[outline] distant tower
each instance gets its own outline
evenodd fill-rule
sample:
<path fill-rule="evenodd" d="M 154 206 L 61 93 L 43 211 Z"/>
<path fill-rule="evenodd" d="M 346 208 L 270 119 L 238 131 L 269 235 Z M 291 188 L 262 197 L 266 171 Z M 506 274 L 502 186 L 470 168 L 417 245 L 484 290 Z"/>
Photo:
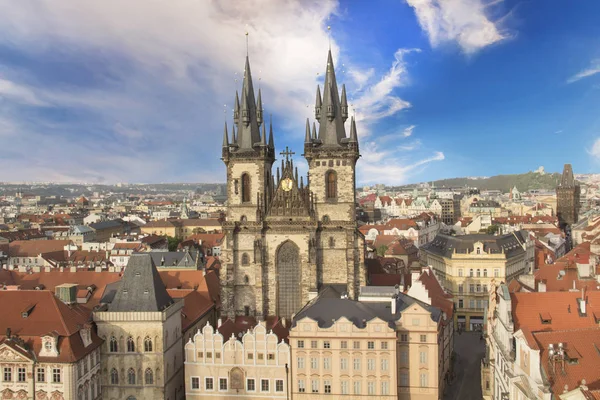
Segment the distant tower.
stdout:
<path fill-rule="evenodd" d="M 189 212 L 188 210 L 186 198 L 184 198 L 181 207 L 180 218 L 183 219 L 189 219 Z"/>
<path fill-rule="evenodd" d="M 578 214 L 580 203 L 580 186 L 576 184 L 573 173 L 571 164 L 565 164 L 560 184 L 556 187 L 557 199 L 557 216 L 562 227 L 576 223 L 578 219 Z"/>

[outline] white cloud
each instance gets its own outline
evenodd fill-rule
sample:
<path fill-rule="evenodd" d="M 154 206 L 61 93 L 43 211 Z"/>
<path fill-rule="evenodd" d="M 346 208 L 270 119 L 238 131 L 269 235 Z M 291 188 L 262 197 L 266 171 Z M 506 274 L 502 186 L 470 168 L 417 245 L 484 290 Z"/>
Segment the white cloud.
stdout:
<path fill-rule="evenodd" d="M 126 127 L 119 122 L 117 122 L 114 126 L 114 130 L 117 134 L 121 135 L 130 139 L 138 139 L 143 137 L 143 133 L 141 131 L 134 129 Z"/>
<path fill-rule="evenodd" d="M 47 104 L 37 96 L 35 92 L 29 88 L 6 79 L 0 78 L 0 100 L 4 99 L 16 102 L 16 103 L 33 106 L 44 106 Z"/>
<path fill-rule="evenodd" d="M 433 48 L 448 42 L 456 42 L 466 54 L 472 54 L 483 48 L 508 38 L 507 34 L 501 32 L 498 22 L 491 21 L 486 14 L 486 7 L 498 3 L 497 1 L 486 3 L 482 0 L 406 0 L 409 5 L 414 8 L 418 20 L 421 27 L 427 34 Z"/>
<path fill-rule="evenodd" d="M 592 146 L 588 151 L 588 153 L 598 161 L 600 161 L 600 138 L 596 139 Z"/>
<path fill-rule="evenodd" d="M 357 87 L 357 90 L 361 90 L 365 85 L 373 76 L 375 72 L 374 68 L 370 68 L 366 70 L 362 70 L 355 67 L 352 67 L 346 72 L 349 77 L 353 80 Z"/>
<path fill-rule="evenodd" d="M 567 80 L 567 83 L 573 83 L 580 80 L 597 74 L 600 73 L 600 59 L 599 59 L 592 61 L 591 65 L 587 68 L 572 76 Z"/>
<path fill-rule="evenodd" d="M 411 125 L 403 130 L 402 135 L 402 136 L 406 138 L 411 136 L 413 133 L 414 128 L 416 127 L 415 125 Z"/>

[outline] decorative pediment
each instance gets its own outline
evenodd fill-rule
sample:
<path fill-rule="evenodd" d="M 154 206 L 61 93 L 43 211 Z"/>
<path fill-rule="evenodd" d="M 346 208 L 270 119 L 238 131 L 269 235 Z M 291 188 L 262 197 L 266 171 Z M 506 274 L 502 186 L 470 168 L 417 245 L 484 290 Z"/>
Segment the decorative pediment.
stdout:
<path fill-rule="evenodd" d="M 285 163 L 282 160 L 281 177 L 278 169 L 277 173 L 278 181 L 276 185 L 276 189 L 271 199 L 268 212 L 268 216 L 272 217 L 289 216 L 299 216 L 310 217 L 313 213 L 313 198 L 312 194 L 308 188 L 304 186 L 303 181 L 298 181 L 298 171 L 294 169 L 292 161 L 286 159 Z"/>
<path fill-rule="evenodd" d="M 5 362 L 28 362 L 32 359 L 25 356 L 14 349 L 9 345 L 7 343 L 3 343 L 0 347 L 0 361 Z"/>
<path fill-rule="evenodd" d="M 1 392 L 0 393 L 2 393 L 2 399 L 13 399 L 14 397 L 14 393 L 13 391 L 9 389 L 6 389 Z"/>
<path fill-rule="evenodd" d="M 57 335 L 50 334 L 42 337 L 42 346 L 40 351 L 39 356 L 46 357 L 57 357 L 59 355 L 57 346 L 58 344 L 58 339 Z"/>
<path fill-rule="evenodd" d="M 38 400 L 47 400 L 48 398 L 47 392 L 44 391 L 44 390 L 40 390 L 35 393 L 35 399 Z"/>

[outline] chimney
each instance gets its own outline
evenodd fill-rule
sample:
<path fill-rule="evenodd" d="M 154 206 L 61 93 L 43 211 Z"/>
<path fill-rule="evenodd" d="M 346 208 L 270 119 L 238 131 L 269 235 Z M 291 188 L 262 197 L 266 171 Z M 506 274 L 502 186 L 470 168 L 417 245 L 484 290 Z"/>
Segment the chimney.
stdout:
<path fill-rule="evenodd" d="M 222 319 L 220 318 L 218 318 L 217 324 L 217 328 L 219 328 L 222 324 Z"/>
<path fill-rule="evenodd" d="M 584 315 L 586 314 L 586 303 L 585 294 L 585 290 L 586 289 L 582 288 L 582 296 L 579 302 L 580 313 Z"/>
<path fill-rule="evenodd" d="M 396 300 L 397 298 L 394 294 L 391 299 L 391 311 L 392 315 L 395 315 L 396 313 Z"/>

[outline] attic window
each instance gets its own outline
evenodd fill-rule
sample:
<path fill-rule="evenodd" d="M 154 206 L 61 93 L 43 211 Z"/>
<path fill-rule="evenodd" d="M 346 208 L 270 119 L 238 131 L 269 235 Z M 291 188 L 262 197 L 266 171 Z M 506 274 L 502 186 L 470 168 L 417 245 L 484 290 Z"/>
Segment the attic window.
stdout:
<path fill-rule="evenodd" d="M 552 318 L 550 314 L 551 313 L 545 312 L 539 314 L 542 324 L 551 324 L 552 322 Z"/>
<path fill-rule="evenodd" d="M 145 291 L 144 289 L 144 294 L 149 294 L 149 290 L 147 288 Z"/>
<path fill-rule="evenodd" d="M 128 293 L 128 290 L 127 289 L 123 289 L 123 293 L 126 294 Z"/>
<path fill-rule="evenodd" d="M 136 272 L 135 275 L 136 276 L 141 276 L 141 273 L 140 272 Z"/>

